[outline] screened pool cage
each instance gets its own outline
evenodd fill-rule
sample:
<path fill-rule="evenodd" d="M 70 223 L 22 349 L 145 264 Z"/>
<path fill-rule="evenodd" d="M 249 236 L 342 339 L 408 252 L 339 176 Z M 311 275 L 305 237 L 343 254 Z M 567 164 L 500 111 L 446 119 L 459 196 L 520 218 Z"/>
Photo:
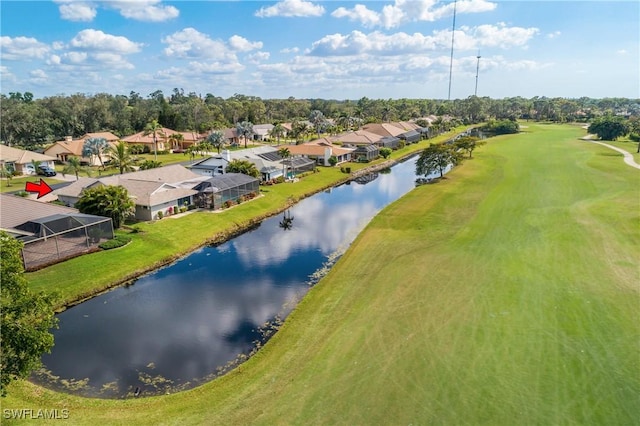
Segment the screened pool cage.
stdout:
<path fill-rule="evenodd" d="M 114 236 L 111 218 L 76 213 L 78 214 L 58 214 L 26 222 L 15 228 L 14 232 L 24 232 L 24 235 L 16 235 L 16 238 L 24 243 L 22 253 L 25 270 L 31 270 L 97 249 L 98 245 Z"/>
<path fill-rule="evenodd" d="M 227 174 L 216 176 L 206 180 L 197 185 L 194 189 L 200 192 L 195 197 L 195 205 L 200 208 L 219 209 L 251 199 L 259 194 L 259 181 L 253 177 L 237 173 L 227 173 Z"/>

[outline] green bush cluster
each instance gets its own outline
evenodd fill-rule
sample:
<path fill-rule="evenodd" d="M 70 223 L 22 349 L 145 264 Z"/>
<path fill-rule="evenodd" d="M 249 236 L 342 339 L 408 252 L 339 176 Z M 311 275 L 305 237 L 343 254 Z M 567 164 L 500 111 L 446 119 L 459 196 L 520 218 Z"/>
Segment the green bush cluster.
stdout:
<path fill-rule="evenodd" d="M 127 236 L 120 235 L 116 235 L 113 239 L 105 241 L 98 246 L 103 250 L 107 250 L 116 248 L 121 247 L 127 244 L 131 241 L 131 237 Z"/>

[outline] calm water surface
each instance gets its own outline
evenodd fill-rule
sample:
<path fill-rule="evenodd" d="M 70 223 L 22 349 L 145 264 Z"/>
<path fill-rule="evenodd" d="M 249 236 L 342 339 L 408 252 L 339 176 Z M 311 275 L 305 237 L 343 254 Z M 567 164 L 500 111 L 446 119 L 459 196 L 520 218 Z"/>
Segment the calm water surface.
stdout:
<path fill-rule="evenodd" d="M 329 257 L 344 250 L 377 212 L 413 188 L 415 180 L 415 158 L 395 166 L 389 171 L 319 193 L 302 201 L 290 209 L 291 229 L 282 229 L 283 214 L 263 221 L 259 227 L 218 246 L 203 248 L 172 264 L 140 278 L 133 285 L 119 288 L 85 302 L 59 314 L 59 329 L 55 331 L 55 346 L 52 353 L 42 357 L 45 369 L 58 380 L 51 381 L 39 376 L 33 379 L 45 385 L 89 396 L 118 397 L 135 394 L 148 395 L 191 387 L 210 379 L 225 365 L 250 352 L 261 337 L 259 329 L 278 316 L 284 318 L 309 288 L 311 275 L 323 267 Z"/>

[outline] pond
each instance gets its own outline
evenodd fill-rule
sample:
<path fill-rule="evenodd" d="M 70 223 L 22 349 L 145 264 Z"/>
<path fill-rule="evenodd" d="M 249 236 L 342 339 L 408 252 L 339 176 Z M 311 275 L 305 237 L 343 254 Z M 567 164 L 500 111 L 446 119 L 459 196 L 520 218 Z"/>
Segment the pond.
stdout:
<path fill-rule="evenodd" d="M 54 331 L 55 343 L 52 353 L 43 356 L 44 369 L 32 379 L 48 387 L 88 396 L 114 398 L 171 392 L 195 386 L 213 378 L 244 359 L 265 337 L 262 332 L 267 325 L 286 317 L 315 281 L 340 255 L 369 221 L 384 207 L 415 187 L 415 157 L 379 173 L 374 173 L 304 199 L 285 213 L 265 220 L 257 227 L 223 244 L 201 248 L 176 262 L 138 279 L 130 285 L 118 288 L 59 313 L 59 329 Z"/>

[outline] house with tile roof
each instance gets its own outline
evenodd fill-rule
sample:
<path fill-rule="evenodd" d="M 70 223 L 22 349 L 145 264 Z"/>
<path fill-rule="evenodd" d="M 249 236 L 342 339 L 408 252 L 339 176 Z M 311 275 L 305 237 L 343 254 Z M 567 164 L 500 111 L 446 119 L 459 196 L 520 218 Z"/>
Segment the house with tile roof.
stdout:
<path fill-rule="evenodd" d="M 12 170 L 21 174 L 32 174 L 36 172 L 32 170 L 33 166 L 27 166 L 33 164 L 34 160 L 53 168 L 54 166 L 55 157 L 4 145 L 0 144 L 0 167 L 4 167 L 8 170 Z"/>
<path fill-rule="evenodd" d="M 91 158 L 83 157 L 82 152 L 86 140 L 93 138 L 102 138 L 106 140 L 109 145 L 115 147 L 119 139 L 117 136 L 109 132 L 98 132 L 94 133 L 87 133 L 78 139 L 74 139 L 70 136 L 66 136 L 64 140 L 56 142 L 44 150 L 44 154 L 50 156 L 55 157 L 58 162 L 66 162 L 71 157 L 78 157 L 83 164 L 87 164 L 93 166 L 101 166 L 100 161 L 97 157 Z M 107 161 L 104 157 L 102 161 Z"/>
<path fill-rule="evenodd" d="M 181 132 L 163 127 L 156 133 L 156 144 L 155 148 L 157 151 L 174 150 L 183 150 L 205 139 L 206 135 L 201 134 L 194 132 Z M 148 152 L 154 152 L 154 138 L 153 134 L 145 134 L 145 130 L 122 138 L 120 139 L 131 145 L 143 145 Z"/>
<path fill-rule="evenodd" d="M 330 157 L 335 157 L 337 165 L 352 160 L 352 152 L 356 149 L 352 148 L 341 147 L 333 144 L 329 138 L 320 138 L 307 143 L 296 145 L 281 145 L 289 150 L 292 155 L 297 156 L 295 155 L 305 156 L 315 161 L 317 165 L 327 166 L 331 166 Z"/>
<path fill-rule="evenodd" d="M 102 185 L 120 185 L 127 189 L 129 195 L 135 202 L 135 219 L 145 221 L 152 220 L 159 217 L 158 212 L 165 216 L 185 205 L 189 206 L 194 203 L 194 197 L 198 192 L 194 187 L 208 177 L 199 175 L 180 165 L 170 165 L 152 169 L 99 178 L 82 178 L 67 186 L 54 191 L 59 200 L 70 206 L 74 205 L 81 196 L 84 189 Z"/>

